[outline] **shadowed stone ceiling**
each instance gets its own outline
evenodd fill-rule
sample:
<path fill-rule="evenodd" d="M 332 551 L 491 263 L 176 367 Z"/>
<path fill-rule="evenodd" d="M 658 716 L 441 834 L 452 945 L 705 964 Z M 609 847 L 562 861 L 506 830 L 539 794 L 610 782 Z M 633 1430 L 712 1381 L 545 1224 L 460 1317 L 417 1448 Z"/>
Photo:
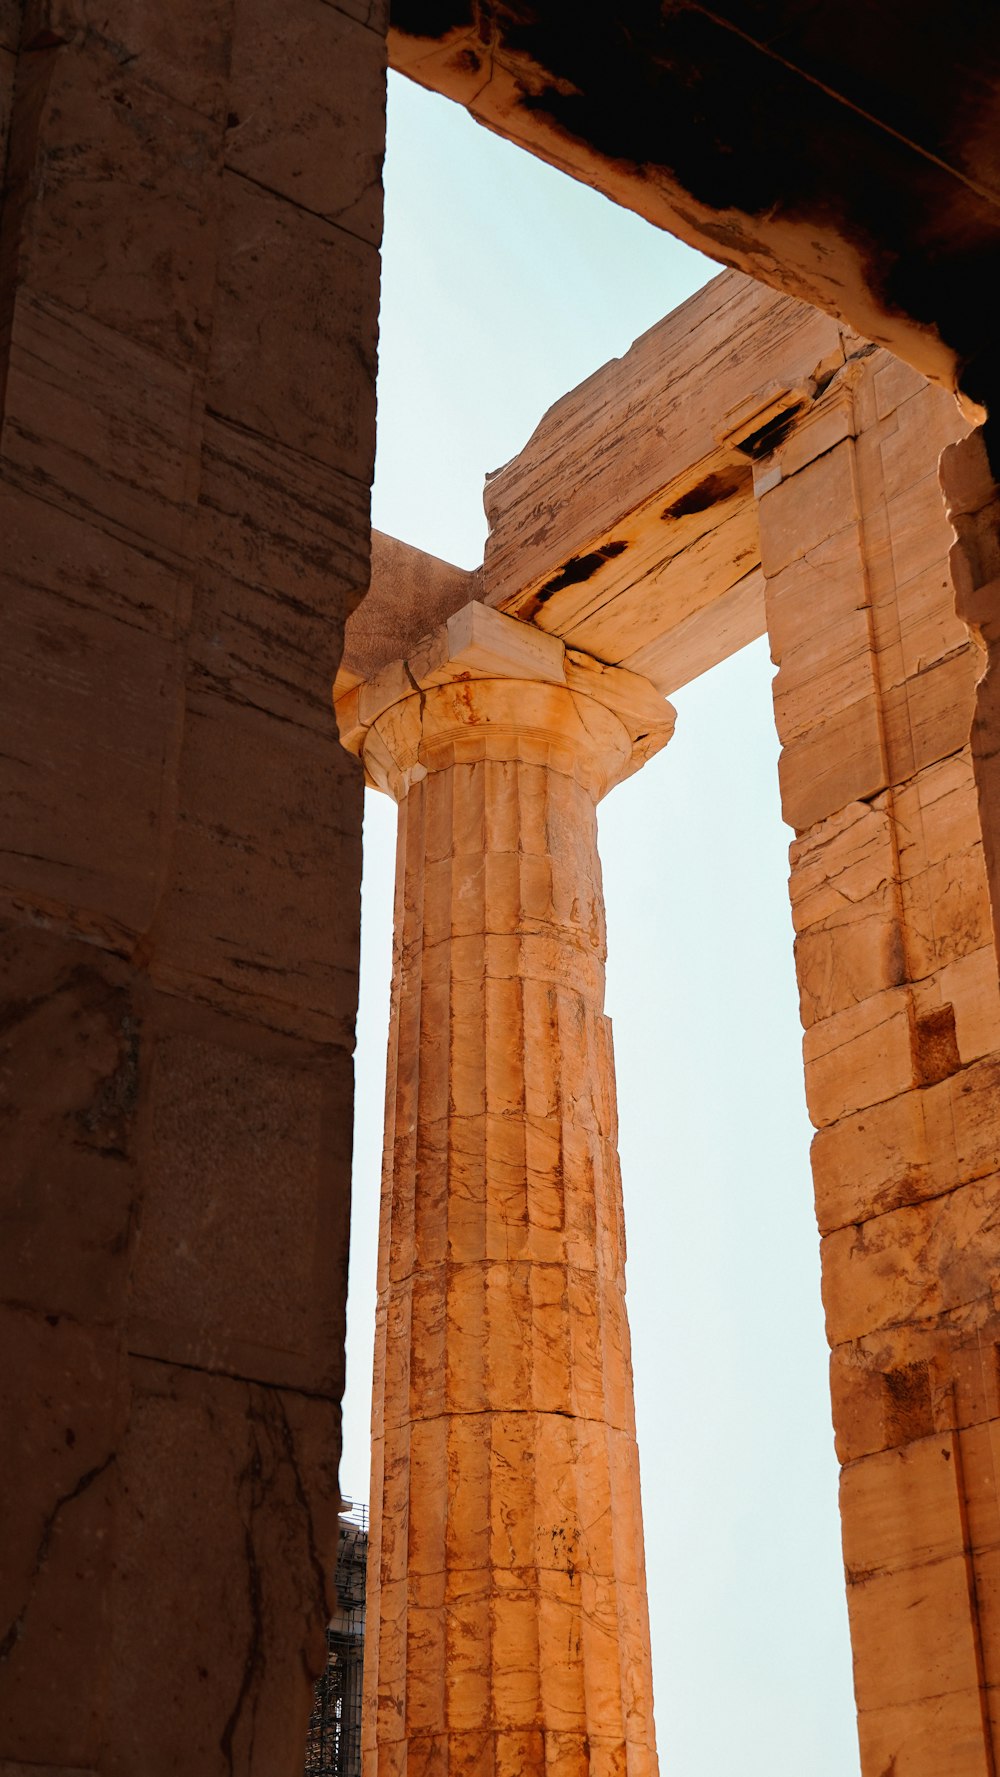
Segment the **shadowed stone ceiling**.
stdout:
<path fill-rule="evenodd" d="M 476 4 L 466 0 L 393 0 L 391 54 L 398 69 L 464 103 L 478 118 L 719 258 L 841 315 L 940 381 L 958 383 L 974 401 L 986 401 L 999 374 L 995 330 L 1000 263 L 1000 10 L 994 1 L 944 6 L 918 1 L 719 0 L 713 8 L 672 0 L 582 8 L 565 0 Z"/>

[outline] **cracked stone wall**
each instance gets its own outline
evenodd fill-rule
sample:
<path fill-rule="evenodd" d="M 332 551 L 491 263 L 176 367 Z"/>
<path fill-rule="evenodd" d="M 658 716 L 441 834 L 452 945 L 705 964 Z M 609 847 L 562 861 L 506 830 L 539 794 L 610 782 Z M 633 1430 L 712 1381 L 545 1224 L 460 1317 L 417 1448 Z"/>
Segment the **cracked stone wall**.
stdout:
<path fill-rule="evenodd" d="M 791 849 L 791 887 L 821 1248 L 855 1679 L 865 1777 L 992 1777 L 1000 1744 L 1000 1516 L 995 1474 L 1000 1336 L 996 1299 L 1000 1165 L 1000 992 L 970 730 L 984 658 L 957 613 L 948 557 L 954 535 L 937 494 L 938 455 L 964 431 L 951 400 L 887 354 L 869 351 L 848 367 L 805 427 L 755 470 L 781 760 L 782 809 L 797 835 Z"/>
<path fill-rule="evenodd" d="M 364 0 L 222 0 L 151 8 L 131 0 L 0 0 L 0 135 L 8 142 L 0 251 L 0 513 L 5 591 L 0 737 L 6 793 L 0 814 L 0 1078 L 5 1155 L 0 1277 L 5 1506 L 0 1537 L 0 1772 L 204 1773 L 300 1771 L 311 1676 L 323 1660 L 324 1574 L 335 1551 L 360 873 L 361 770 L 338 745 L 328 700 L 346 617 L 367 584 L 384 107 L 384 17 Z"/>

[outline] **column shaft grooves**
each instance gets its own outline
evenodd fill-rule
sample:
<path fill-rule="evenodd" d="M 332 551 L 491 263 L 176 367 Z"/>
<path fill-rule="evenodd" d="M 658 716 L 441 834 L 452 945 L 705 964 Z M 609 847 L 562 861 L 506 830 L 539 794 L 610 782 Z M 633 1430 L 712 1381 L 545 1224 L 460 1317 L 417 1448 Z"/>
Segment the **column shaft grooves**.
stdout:
<path fill-rule="evenodd" d="M 442 1777 L 653 1776 L 655 1752 L 628 1332 L 624 1301 L 624 1249 L 610 1030 L 603 1008 L 605 936 L 594 801 L 629 756 L 618 717 L 558 686 L 502 683 L 502 724 L 490 729 L 494 682 L 436 686 L 379 719 L 379 759 L 397 760 L 400 819 L 373 1428 L 375 1450 L 365 1734 L 368 1777 L 431 1769 Z"/>

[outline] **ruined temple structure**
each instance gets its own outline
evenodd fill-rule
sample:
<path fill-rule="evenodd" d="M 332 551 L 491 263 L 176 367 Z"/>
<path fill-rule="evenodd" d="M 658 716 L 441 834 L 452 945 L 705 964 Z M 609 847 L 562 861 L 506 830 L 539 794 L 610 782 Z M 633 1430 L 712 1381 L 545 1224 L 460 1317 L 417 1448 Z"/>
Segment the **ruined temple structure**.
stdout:
<path fill-rule="evenodd" d="M 0 0 L 0 569 L 3 573 L 2 1050 L 0 1777 L 289 1777 L 298 1772 L 334 1594 L 363 774 L 400 800 L 400 866 L 375 1428 L 381 1480 L 372 1519 L 367 1751 L 376 1771 L 649 1771 L 653 1756 L 618 1199 L 613 1065 L 602 1008 L 603 935 L 593 805 L 670 733 L 669 692 L 766 629 L 773 652 L 813 1147 L 864 1777 L 996 1777 L 1000 1739 L 997 1240 L 1000 843 L 1000 547 L 996 485 L 999 26 L 994 5 L 626 4 L 588 7 L 458 0 L 263 0 Z M 386 59 L 501 132 L 734 267 L 555 409 L 489 490 L 491 536 L 481 572 L 468 575 L 369 534 Z M 602 1530 L 578 1506 L 609 1493 L 615 1504 Z M 575 1653 L 556 1684 L 548 1651 L 566 1636 Z"/>
<path fill-rule="evenodd" d="M 970 739 L 982 653 L 956 612 L 937 462 L 962 463 L 966 425 L 949 395 L 831 318 L 727 273 L 550 410 L 521 454 L 488 482 L 489 537 L 482 569 L 471 575 L 376 537 L 370 594 L 350 623 L 335 699 L 341 737 L 400 810 L 373 1436 L 375 1455 L 365 1706 L 370 1777 L 407 1771 L 655 1771 L 610 1040 L 603 1009 L 604 926 L 592 807 L 671 737 L 668 694 L 765 632 L 779 669 L 774 686 L 783 815 L 794 832 L 790 876 L 827 1324 L 863 1773 L 992 1774 L 1000 1721 L 1000 1515 L 993 1442 L 999 1431 L 1000 993 Z"/>

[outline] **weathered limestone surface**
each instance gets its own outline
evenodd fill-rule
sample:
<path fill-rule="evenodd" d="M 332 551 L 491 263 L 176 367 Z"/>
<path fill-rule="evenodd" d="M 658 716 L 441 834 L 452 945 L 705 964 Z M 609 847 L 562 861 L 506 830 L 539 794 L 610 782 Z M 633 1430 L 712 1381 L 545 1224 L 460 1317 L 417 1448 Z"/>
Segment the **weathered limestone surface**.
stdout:
<path fill-rule="evenodd" d="M 465 570 L 374 529 L 372 535 L 370 586 L 367 595 L 353 611 L 345 628 L 344 650 L 336 681 L 337 694 L 375 675 L 383 666 L 416 646 L 432 629 L 469 603 L 482 597 L 482 570 Z"/>
<path fill-rule="evenodd" d="M 1000 993 L 970 736 L 981 656 L 956 611 L 947 557 L 953 536 L 936 495 L 938 454 L 963 431 L 951 402 L 881 352 L 850 364 L 784 444 L 755 467 L 779 731 L 783 812 L 799 833 L 790 854 L 809 1110 L 817 1129 L 813 1152 L 838 1451 L 843 1463 L 842 1516 L 864 1777 L 992 1777 L 1000 1747 L 1000 1618 L 996 1593 L 1000 1539 L 995 1447 L 999 1432 L 997 1275 L 1000 1270 Z"/>
<path fill-rule="evenodd" d="M 605 934 L 596 833 L 595 801 L 670 737 L 673 713 L 647 682 L 565 650 L 556 639 L 472 604 L 405 661 L 338 702 L 342 736 L 363 754 L 369 777 L 400 801 L 395 944 L 380 1254 L 364 1738 L 368 1771 L 647 1773 L 655 1769 L 649 1648 L 624 1272 L 625 1261 L 610 1028 L 603 1010 Z"/>
<path fill-rule="evenodd" d="M 361 772 L 337 745 L 326 695 L 347 614 L 367 583 L 384 49 L 376 8 L 297 0 L 276 10 L 251 0 L 147 8 L 124 0 L 0 2 L 0 129 L 12 115 L 0 245 L 0 526 L 4 583 L 0 869 L 4 1153 L 0 1253 L 4 1415 L 0 1572 L 0 1767 L 5 1771 L 276 1773 L 300 1771 L 311 1665 L 318 1668 L 336 1526 L 360 853 Z"/>
<path fill-rule="evenodd" d="M 748 305 L 738 278 L 727 278 L 686 307 L 695 327 L 688 358 L 674 317 L 551 410 L 522 454 L 490 482 L 491 529 L 481 595 L 520 613 L 519 655 L 543 677 L 539 646 L 594 637 L 604 658 L 648 662 L 661 688 L 740 645 L 739 624 L 766 623 L 778 669 L 774 687 L 784 813 L 794 829 L 791 884 L 827 1320 L 864 1777 L 993 1777 L 998 1754 L 1000 1513 L 994 1456 L 1000 1415 L 996 1281 L 1000 1264 L 1000 991 L 990 902 L 993 682 L 982 655 L 993 643 L 995 484 L 951 401 L 885 353 L 840 331 L 816 358 L 815 321 Z M 483 792 L 460 828 L 485 872 L 468 888 L 451 853 L 454 810 L 440 811 L 434 774 L 410 787 L 403 826 L 397 972 L 421 1001 L 396 1063 L 397 1150 L 417 1180 L 440 1159 L 455 1057 L 474 1052 L 473 1067 L 509 1067 L 504 1016 L 485 1055 L 468 1049 L 470 991 L 486 1006 L 483 899 L 501 880 L 489 851 L 499 806 Z M 438 1427 L 434 1477 L 446 1475 L 453 1411 L 446 1393 L 473 1325 L 476 1377 L 500 1375 L 492 1297 L 471 1317 L 438 1293 L 425 1324 L 420 1293 L 397 1321 L 387 1319 L 386 1350 L 434 1351 L 437 1396 L 420 1361 L 400 1381 L 382 1429 L 387 1523 L 417 1494 L 412 1426 L 430 1416 Z M 366 748 L 369 776 L 402 791 L 405 770 L 426 768 L 397 711 L 439 722 L 429 689 L 449 679 L 458 633 L 356 688 L 340 704 L 346 738 Z M 409 1548 L 422 1561 L 422 1528 L 411 1517 L 383 1553 L 388 1659 L 379 1682 L 386 1748 L 406 1729 L 410 1679 L 422 1684 L 424 1642 L 404 1657 L 397 1636 Z M 719 622 L 733 579 L 732 534 L 749 537 L 761 611 Z M 661 411 L 659 444 L 637 451 L 635 480 L 622 467 L 628 410 Z M 424 1223 L 389 1195 L 390 1226 L 404 1218 L 399 1278 L 412 1279 Z M 567 450 L 588 501 L 560 497 L 559 467 Z M 436 973 L 448 937 L 475 975 Z M 450 1020 L 450 1055 L 435 1053 L 429 1034 Z M 514 1025 L 528 1070 L 535 1025 Z M 694 362 L 702 374 L 688 401 L 675 401 Z M 952 526 L 938 495 L 938 459 L 942 451 Z M 739 363 L 723 345 L 743 317 Z M 483 1464 L 482 1501 L 496 1482 L 492 1455 Z M 418 882 L 420 845 L 438 847 Z M 475 667 L 486 672 L 491 657 L 480 634 Z M 418 1703 L 412 1741 L 428 1751 Z"/>
<path fill-rule="evenodd" d="M 724 273 L 640 337 L 627 352 L 568 393 L 545 414 L 522 451 L 487 480 L 485 502 L 490 522 L 484 562 L 474 575 L 395 540 L 374 535 L 371 593 L 349 620 L 338 689 L 348 688 L 416 642 L 422 629 L 475 598 L 516 616 L 594 656 L 647 677 L 668 695 L 766 631 L 764 588 L 751 472 L 760 436 L 804 412 L 862 342 L 831 319 L 733 273 Z"/>
<path fill-rule="evenodd" d="M 976 773 L 980 818 L 993 910 L 994 930 L 1000 954 L 1000 491 L 985 446 L 983 430 L 948 447 L 941 456 L 941 482 L 956 537 L 950 558 L 958 610 L 983 650 L 971 744 Z"/>
<path fill-rule="evenodd" d="M 483 565 L 486 598 L 565 636 L 577 646 L 648 672 L 631 654 L 647 638 L 651 617 L 641 606 L 656 596 L 675 624 L 701 603 L 714 603 L 758 563 L 749 456 L 733 448 L 730 437 L 753 433 L 784 407 L 798 407 L 845 359 L 845 330 L 834 320 L 733 273 L 722 274 L 640 337 L 631 349 L 553 404 L 520 454 L 487 481 L 485 502 L 491 525 Z"/>

